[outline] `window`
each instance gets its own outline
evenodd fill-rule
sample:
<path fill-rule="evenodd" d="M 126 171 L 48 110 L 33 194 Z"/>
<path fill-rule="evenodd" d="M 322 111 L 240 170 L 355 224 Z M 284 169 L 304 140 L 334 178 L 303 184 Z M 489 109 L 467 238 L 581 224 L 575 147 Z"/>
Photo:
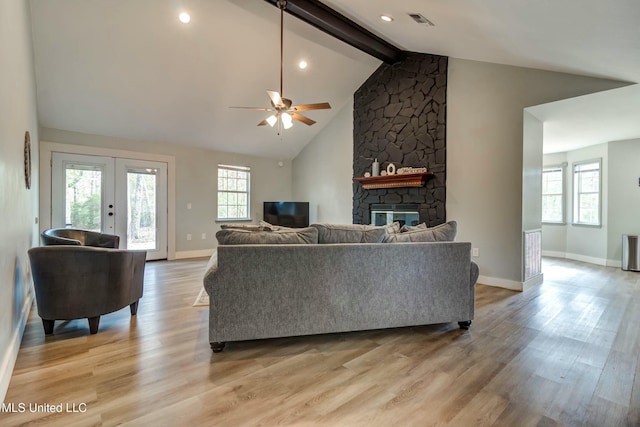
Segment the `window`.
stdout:
<path fill-rule="evenodd" d="M 600 215 L 601 193 L 601 159 L 577 163 L 574 163 L 573 168 L 574 175 L 573 224 L 599 226 L 601 225 Z"/>
<path fill-rule="evenodd" d="M 249 210 L 250 168 L 240 166 L 218 165 L 218 207 L 217 220 L 248 220 L 250 214 Z"/>
<path fill-rule="evenodd" d="M 564 181 L 563 183 L 564 170 L 562 166 L 552 167 L 544 168 L 542 172 L 542 223 L 564 223 Z"/>

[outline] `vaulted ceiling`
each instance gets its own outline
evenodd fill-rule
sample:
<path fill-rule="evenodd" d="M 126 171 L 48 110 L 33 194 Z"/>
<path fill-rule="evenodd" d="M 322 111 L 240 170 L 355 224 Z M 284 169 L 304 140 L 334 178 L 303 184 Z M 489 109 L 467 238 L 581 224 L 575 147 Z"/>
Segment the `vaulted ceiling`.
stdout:
<path fill-rule="evenodd" d="M 298 104 L 329 101 L 334 109 L 307 113 L 318 124 L 308 127 L 299 123 L 279 136 L 273 128 L 256 126 L 265 116 L 264 112 L 227 108 L 231 106 L 270 106 L 265 89 L 279 90 L 279 11 L 268 2 L 261 0 L 31 0 L 39 118 L 41 126 L 80 132 L 201 147 L 284 159 L 293 158 L 335 115 L 341 107 L 352 102 L 352 94 L 382 62 L 290 16 L 285 14 L 284 52 L 284 94 Z M 327 5 L 395 45 L 406 50 L 636 82 L 640 82 L 640 3 L 636 0 L 545 0 L 537 1 L 471 0 L 322 0 Z M 407 13 L 420 13 L 432 21 L 435 26 L 414 23 Z M 190 12 L 191 22 L 185 25 L 177 19 L 181 11 Z M 308 69 L 300 70 L 296 65 L 301 58 L 309 61 Z M 386 24 L 379 19 L 381 13 L 393 16 L 394 21 Z"/>

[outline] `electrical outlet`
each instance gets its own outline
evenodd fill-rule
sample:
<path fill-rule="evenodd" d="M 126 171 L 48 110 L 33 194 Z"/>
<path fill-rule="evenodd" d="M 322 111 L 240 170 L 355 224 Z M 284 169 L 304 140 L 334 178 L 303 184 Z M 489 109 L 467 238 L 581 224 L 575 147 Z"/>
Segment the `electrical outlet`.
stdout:
<path fill-rule="evenodd" d="M 206 233 L 202 233 L 201 237 L 202 239 L 206 239 Z"/>
<path fill-rule="evenodd" d="M 192 240 L 192 234 L 187 234 L 186 237 L 188 241 Z"/>
<path fill-rule="evenodd" d="M 192 205 L 191 203 L 187 203 L 187 210 L 191 210 L 192 209 Z"/>
<path fill-rule="evenodd" d="M 475 257 L 479 257 L 479 248 L 473 248 L 472 251 L 472 256 Z"/>

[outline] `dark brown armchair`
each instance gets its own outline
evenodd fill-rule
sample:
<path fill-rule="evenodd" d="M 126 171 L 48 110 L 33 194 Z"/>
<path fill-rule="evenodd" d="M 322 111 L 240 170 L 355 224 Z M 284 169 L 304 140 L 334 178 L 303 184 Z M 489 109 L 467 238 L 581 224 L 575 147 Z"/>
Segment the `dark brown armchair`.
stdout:
<path fill-rule="evenodd" d="M 119 248 L 119 236 L 79 229 L 65 228 L 54 228 L 46 230 L 41 233 L 42 244 L 46 246 L 51 245 L 75 245 L 110 248 Z"/>
<path fill-rule="evenodd" d="M 43 323 L 45 334 L 52 334 L 55 320 L 67 320 L 88 318 L 91 334 L 97 333 L 101 315 L 108 314 L 130 305 L 131 315 L 136 315 L 138 303 L 143 294 L 143 287 L 146 251 L 128 250 L 118 250 L 85 246 L 56 246 L 33 247 L 28 252 L 33 276 L 38 313 Z"/>

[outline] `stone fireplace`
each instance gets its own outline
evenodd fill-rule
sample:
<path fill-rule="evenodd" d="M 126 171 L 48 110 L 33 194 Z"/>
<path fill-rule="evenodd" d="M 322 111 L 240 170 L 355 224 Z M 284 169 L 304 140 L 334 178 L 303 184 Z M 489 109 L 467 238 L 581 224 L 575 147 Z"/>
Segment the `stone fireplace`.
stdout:
<path fill-rule="evenodd" d="M 379 160 L 381 172 L 385 170 L 391 162 L 397 167 L 425 167 L 433 174 L 423 187 L 405 187 L 370 189 L 366 191 L 358 181 L 353 183 L 353 222 L 357 224 L 371 224 L 373 205 L 393 205 L 410 204 L 418 206 L 418 220 L 431 227 L 446 222 L 445 204 L 446 200 L 446 100 L 448 58 L 436 55 L 408 53 L 406 59 L 393 65 L 382 64 L 354 94 L 354 177 L 362 177 L 367 172 L 371 172 L 371 166 L 375 159 Z"/>

